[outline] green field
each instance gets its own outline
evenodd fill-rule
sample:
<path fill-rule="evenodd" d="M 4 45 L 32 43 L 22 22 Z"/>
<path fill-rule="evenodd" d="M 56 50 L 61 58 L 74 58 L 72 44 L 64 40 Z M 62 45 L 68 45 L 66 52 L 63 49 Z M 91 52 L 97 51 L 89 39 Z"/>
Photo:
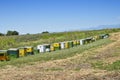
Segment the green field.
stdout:
<path fill-rule="evenodd" d="M 109 29 L 99 30 L 83 31 L 76 31 L 66 32 L 54 33 L 38 34 L 21 35 L 19 36 L 1 36 L 0 39 L 0 49 L 7 49 L 13 47 L 17 47 L 28 46 L 32 46 L 36 47 L 38 44 L 42 44 L 46 43 L 51 44 L 51 43 L 64 41 L 71 40 L 75 40 L 88 37 L 101 34 L 108 33 L 118 32 L 120 31 L 120 27 L 119 29 Z"/>
<path fill-rule="evenodd" d="M 104 30 L 100 30 L 86 31 L 82 31 L 68 32 L 56 33 L 40 34 L 25 35 L 15 36 L 8 36 L 0 37 L 0 41 L 1 41 L 0 45 L 1 49 L 7 49 L 11 47 L 15 47 L 26 46 L 26 45 L 31 46 L 31 45 L 35 47 L 37 46 L 35 45 L 47 43 L 51 43 L 63 41 L 78 39 L 85 38 L 91 36 L 107 33 L 119 32 L 120 30 L 120 29 L 106 29 Z M 41 61 L 39 62 L 45 61 L 61 59 L 66 59 L 64 58 L 72 57 L 77 54 L 81 54 L 84 51 L 88 50 L 92 48 L 99 47 L 99 46 L 107 44 L 112 42 L 111 40 L 107 39 L 101 39 L 103 40 L 99 40 L 95 42 L 85 45 L 75 47 L 68 49 L 56 51 L 48 53 L 43 54 L 39 54 L 35 53 L 36 54 L 32 56 L 28 56 L 16 59 L 11 59 L 10 61 L 6 62 L 5 61 L 1 62 L 0 61 L 0 65 L 1 67 L 7 65 L 15 65 L 19 66 L 23 64 L 31 64 L 31 62 Z M 96 63 L 94 63 L 97 65 L 100 65 Z M 94 65 L 93 63 L 94 67 L 97 67 Z M 70 37 L 71 36 L 73 37 Z"/>
<path fill-rule="evenodd" d="M 47 53 L 44 53 L 33 55 L 20 58 L 14 59 L 11 60 L 6 62 L 7 61 L 0 62 L 0 65 L 1 67 L 6 65 L 10 65 L 21 66 L 23 64 L 32 64 L 32 62 L 38 62 L 36 61 L 42 62 L 52 60 L 62 59 L 66 59 L 66 58 L 75 56 L 76 54 L 80 54 L 84 51 L 88 50 L 92 48 L 98 47 L 104 45 L 105 45 L 112 42 L 111 40 L 107 39 L 102 39 L 97 41 L 86 45 L 78 46 L 72 48 L 61 50 L 56 51 Z"/>

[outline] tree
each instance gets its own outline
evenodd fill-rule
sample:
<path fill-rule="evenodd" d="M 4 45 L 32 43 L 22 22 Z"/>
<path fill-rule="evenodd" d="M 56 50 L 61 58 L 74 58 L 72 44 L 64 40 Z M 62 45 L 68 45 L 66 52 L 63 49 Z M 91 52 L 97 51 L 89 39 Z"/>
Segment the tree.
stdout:
<path fill-rule="evenodd" d="M 13 35 L 19 35 L 19 32 L 15 31 L 13 31 Z"/>
<path fill-rule="evenodd" d="M 43 33 L 42 31 L 42 34 L 46 33 L 50 33 L 48 31 L 44 31 Z"/>
<path fill-rule="evenodd" d="M 0 36 L 4 36 L 4 34 L 2 33 L 0 33 Z"/>
<path fill-rule="evenodd" d="M 7 31 L 7 34 L 5 35 L 9 36 L 12 35 L 12 31 Z"/>
<path fill-rule="evenodd" d="M 9 30 L 6 35 L 8 36 L 15 35 L 19 35 L 19 32 L 15 31 L 11 31 Z"/>

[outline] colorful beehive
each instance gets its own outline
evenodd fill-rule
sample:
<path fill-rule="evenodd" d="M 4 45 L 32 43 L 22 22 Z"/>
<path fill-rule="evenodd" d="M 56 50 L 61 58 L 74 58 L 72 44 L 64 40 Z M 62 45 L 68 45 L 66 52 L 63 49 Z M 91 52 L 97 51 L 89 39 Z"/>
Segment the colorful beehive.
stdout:
<path fill-rule="evenodd" d="M 31 46 L 27 46 L 25 47 L 26 49 L 26 54 L 29 55 L 34 55 L 33 47 Z"/>
<path fill-rule="evenodd" d="M 89 37 L 85 39 L 86 41 L 86 43 L 88 43 L 92 42 L 92 37 Z"/>
<path fill-rule="evenodd" d="M 55 51 L 54 46 L 52 44 L 50 47 L 50 51 Z"/>
<path fill-rule="evenodd" d="M 108 38 L 110 35 L 109 34 L 105 34 L 104 38 Z"/>
<path fill-rule="evenodd" d="M 65 42 L 60 42 L 60 45 L 61 49 L 65 49 Z"/>
<path fill-rule="evenodd" d="M 81 39 L 80 41 L 80 45 L 84 45 L 85 43 L 85 39 Z"/>
<path fill-rule="evenodd" d="M 104 34 L 100 34 L 102 35 L 99 35 L 99 39 L 104 39 Z"/>
<path fill-rule="evenodd" d="M 80 45 L 80 41 L 78 39 L 77 41 L 77 45 Z"/>
<path fill-rule="evenodd" d="M 69 48 L 73 47 L 73 41 L 68 41 L 68 46 Z"/>
<path fill-rule="evenodd" d="M 50 44 L 45 44 L 41 45 L 38 45 L 37 48 L 38 49 L 40 53 L 49 52 L 50 52 Z"/>
<path fill-rule="evenodd" d="M 60 43 L 53 43 L 54 50 L 60 50 Z"/>
<path fill-rule="evenodd" d="M 77 46 L 77 40 L 74 40 L 73 42 L 73 46 Z"/>
<path fill-rule="evenodd" d="M 65 44 L 65 48 L 69 48 L 73 47 L 73 41 L 66 41 Z"/>
<path fill-rule="evenodd" d="M 8 49 L 7 53 L 9 54 L 11 58 L 19 58 L 19 49 L 17 48 L 12 48 Z"/>
<path fill-rule="evenodd" d="M 27 56 L 27 52 L 25 47 L 20 47 L 19 50 L 19 57 Z"/>
<path fill-rule="evenodd" d="M 34 54 L 38 54 L 39 52 L 40 51 L 36 48 L 38 47 L 34 47 Z"/>
<path fill-rule="evenodd" d="M 5 60 L 8 61 L 10 60 L 9 53 L 8 55 L 7 50 L 0 50 L 0 60 L 3 61 Z"/>
<path fill-rule="evenodd" d="M 96 41 L 95 35 L 94 37 L 93 35 L 92 42 Z"/>
<path fill-rule="evenodd" d="M 65 43 L 65 47 L 66 49 L 69 48 L 69 44 L 67 40 Z"/>
<path fill-rule="evenodd" d="M 99 36 L 94 36 L 95 40 L 95 41 L 99 39 Z"/>
<path fill-rule="evenodd" d="M 100 35 L 99 36 L 100 39 L 108 38 L 109 36 L 109 34 L 102 34 Z"/>

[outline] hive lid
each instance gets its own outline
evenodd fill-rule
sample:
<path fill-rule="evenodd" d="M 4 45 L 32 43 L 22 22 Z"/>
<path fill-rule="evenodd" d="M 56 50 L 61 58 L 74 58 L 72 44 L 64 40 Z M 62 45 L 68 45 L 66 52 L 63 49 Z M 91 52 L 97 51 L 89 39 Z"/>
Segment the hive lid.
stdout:
<path fill-rule="evenodd" d="M 41 45 L 36 45 L 39 46 L 49 46 L 51 44 L 43 44 Z"/>
<path fill-rule="evenodd" d="M 14 50 L 15 51 L 19 49 L 17 48 L 11 48 L 7 50 Z"/>
<path fill-rule="evenodd" d="M 32 48 L 34 46 L 25 46 L 25 48 Z"/>
<path fill-rule="evenodd" d="M 0 50 L 0 53 L 7 52 L 7 50 Z"/>

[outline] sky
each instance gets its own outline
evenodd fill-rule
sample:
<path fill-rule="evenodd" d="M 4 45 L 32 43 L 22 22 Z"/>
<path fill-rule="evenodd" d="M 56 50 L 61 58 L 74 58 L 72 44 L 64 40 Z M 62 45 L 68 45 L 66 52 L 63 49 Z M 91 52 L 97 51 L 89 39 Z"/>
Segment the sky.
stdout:
<path fill-rule="evenodd" d="M 81 30 L 91 28 L 96 26 L 103 25 L 120 24 L 120 0 L 0 0 L 0 32 L 5 33 L 9 30 L 15 30 L 19 32 L 21 34 L 26 34 L 28 33 L 33 34 L 40 33 L 44 31 L 53 32 L 61 32 L 68 31 Z"/>

